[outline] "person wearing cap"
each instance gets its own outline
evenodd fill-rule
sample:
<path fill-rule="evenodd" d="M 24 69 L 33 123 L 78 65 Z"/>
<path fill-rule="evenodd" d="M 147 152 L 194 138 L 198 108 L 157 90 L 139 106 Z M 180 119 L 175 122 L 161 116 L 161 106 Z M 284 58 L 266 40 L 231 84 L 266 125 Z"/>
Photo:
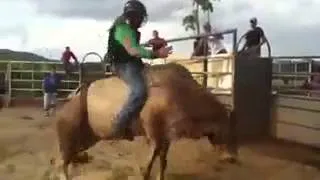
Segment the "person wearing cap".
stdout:
<path fill-rule="evenodd" d="M 261 47 L 267 40 L 264 33 L 263 29 L 257 25 L 258 23 L 258 21 L 256 17 L 250 19 L 250 21 L 251 29 L 244 35 L 246 41 L 243 47 L 240 52 L 242 52 L 246 51 L 251 55 L 257 56 L 260 57 L 261 55 Z"/>
<path fill-rule="evenodd" d="M 125 82 L 130 90 L 128 99 L 120 111 L 116 116 L 115 122 L 112 127 L 112 131 L 110 135 L 113 138 L 124 138 L 128 140 L 133 140 L 133 133 L 130 127 L 132 121 L 138 117 L 147 99 L 148 95 L 147 83 L 144 74 L 144 65 L 141 58 L 153 59 L 158 58 L 166 58 L 172 52 L 172 47 L 163 47 L 155 51 L 149 50 L 140 45 L 140 32 L 138 30 L 147 19 L 147 11 L 145 5 L 141 2 L 137 0 L 128 0 L 124 7 L 123 12 L 114 22 L 109 31 L 108 48 L 106 60 L 111 64 L 113 72 L 121 79 Z"/>

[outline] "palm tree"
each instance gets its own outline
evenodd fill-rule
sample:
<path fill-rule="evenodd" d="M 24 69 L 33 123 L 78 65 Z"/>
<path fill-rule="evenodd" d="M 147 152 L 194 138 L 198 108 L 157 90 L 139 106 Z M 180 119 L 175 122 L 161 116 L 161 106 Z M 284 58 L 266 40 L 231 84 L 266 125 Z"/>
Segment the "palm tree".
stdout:
<path fill-rule="evenodd" d="M 185 26 L 186 31 L 191 30 L 195 32 L 198 36 L 200 33 L 200 22 L 199 13 L 200 7 L 202 11 L 207 14 L 207 21 L 210 22 L 210 15 L 213 11 L 213 5 L 211 1 L 221 1 L 219 0 L 192 0 L 194 9 L 191 14 L 188 15 L 183 18 L 183 26 Z"/>
<path fill-rule="evenodd" d="M 187 32 L 189 29 L 193 31 L 198 35 L 200 34 L 200 26 L 199 9 L 201 8 L 202 11 L 207 14 L 207 20 L 210 25 L 210 15 L 213 11 L 213 5 L 211 1 L 211 0 L 197 0 L 193 0 L 193 5 L 194 9 L 191 14 L 188 15 L 183 18 L 183 27 L 184 25 Z M 208 62 L 207 58 L 205 58 L 203 64 L 203 71 L 206 72 L 208 71 Z M 204 75 L 202 83 L 205 88 L 207 85 L 207 79 L 208 79 L 207 75 Z M 220 1 L 218 0 L 212 0 L 213 1 Z"/>
<path fill-rule="evenodd" d="M 182 23 L 185 28 L 186 31 L 191 30 L 195 32 L 198 32 L 197 25 L 196 25 L 198 21 L 197 19 L 197 15 L 195 14 L 197 14 L 196 10 L 193 10 L 192 13 L 184 17 L 182 21 L 183 21 Z"/>

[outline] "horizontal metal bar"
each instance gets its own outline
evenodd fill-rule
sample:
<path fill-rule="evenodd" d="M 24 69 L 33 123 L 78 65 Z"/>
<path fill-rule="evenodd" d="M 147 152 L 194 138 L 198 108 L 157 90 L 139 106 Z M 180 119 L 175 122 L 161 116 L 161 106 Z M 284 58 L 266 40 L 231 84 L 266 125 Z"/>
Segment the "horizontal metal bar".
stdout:
<path fill-rule="evenodd" d="M 0 64 L 48 64 L 63 65 L 63 63 L 61 61 L 57 60 L 56 62 L 52 61 L 13 61 L 9 60 L 7 61 L 0 61 Z M 85 62 L 82 64 L 101 64 L 101 62 Z M 106 63 L 104 64 L 108 65 L 110 64 Z"/>
<path fill-rule="evenodd" d="M 23 73 L 49 73 L 52 71 L 47 70 L 49 71 L 43 70 L 11 70 L 11 72 L 16 73 L 22 72 Z M 57 74 L 65 74 L 65 71 L 56 71 Z M 73 72 L 70 74 L 79 74 L 79 72 Z"/>
<path fill-rule="evenodd" d="M 315 93 L 320 95 L 320 90 L 307 90 L 293 89 L 278 89 L 275 91 L 284 92 L 293 92 L 308 93 Z"/>
<path fill-rule="evenodd" d="M 33 79 L 35 80 L 29 79 L 11 79 L 12 82 L 41 82 L 44 80 L 37 80 Z M 63 80 L 60 82 L 65 83 L 79 83 L 79 81 L 69 80 Z"/>
<path fill-rule="evenodd" d="M 11 88 L 11 90 L 20 91 L 24 91 L 28 92 L 29 90 L 29 92 L 34 91 L 43 91 L 43 89 L 38 89 L 32 88 L 34 89 L 30 88 Z M 63 92 L 72 92 L 75 90 L 73 89 L 59 89 L 58 92 L 60 91 Z"/>
<path fill-rule="evenodd" d="M 212 90 L 215 91 L 230 91 L 233 89 L 231 88 L 221 88 L 217 87 L 217 88 L 212 87 Z"/>
<path fill-rule="evenodd" d="M 275 59 L 320 59 L 320 56 L 318 55 L 316 56 L 273 56 L 270 58 Z"/>
<path fill-rule="evenodd" d="M 279 74 L 272 75 L 274 79 L 274 77 L 280 78 L 283 77 L 289 77 L 294 78 L 301 77 L 305 77 L 306 78 L 310 76 L 311 75 L 295 75 L 285 74 L 279 75 L 281 74 Z"/>
<path fill-rule="evenodd" d="M 52 61 L 14 61 L 9 60 L 5 61 L 0 61 L 0 64 L 9 64 L 7 63 L 14 64 L 61 64 L 62 66 L 62 62 L 61 62 L 57 60 L 56 62 Z"/>
<path fill-rule="evenodd" d="M 304 76 L 319 75 L 320 77 L 320 73 L 315 73 L 301 72 L 295 72 L 297 73 L 291 72 L 273 72 L 272 75 L 282 76 L 286 75 L 297 76 Z"/>
<path fill-rule="evenodd" d="M 219 76 L 232 75 L 232 72 L 191 72 L 191 74 L 202 75 Z"/>
<path fill-rule="evenodd" d="M 315 97 L 305 96 L 291 95 L 281 94 L 276 95 L 281 98 L 294 99 L 300 100 L 315 101 L 320 101 L 320 97 Z"/>
<path fill-rule="evenodd" d="M 299 86 L 293 85 L 273 85 L 271 86 L 275 89 L 280 89 L 281 91 L 281 88 L 285 89 L 292 88 L 296 88 Z"/>
<path fill-rule="evenodd" d="M 303 111 L 306 111 L 314 113 L 320 113 L 320 110 L 316 109 L 311 109 L 300 107 L 295 106 L 291 106 L 279 104 L 276 106 L 283 108 L 291 109 Z M 320 122 L 320 119 L 319 120 Z"/>
<path fill-rule="evenodd" d="M 64 101 L 70 99 L 68 98 L 57 98 L 58 101 Z M 37 100 L 41 100 L 44 98 L 42 97 L 32 97 L 32 99 Z M 11 100 L 18 100 L 22 98 L 16 97 L 11 97 Z"/>
<path fill-rule="evenodd" d="M 228 30 L 222 31 L 218 33 L 214 33 L 202 35 L 189 36 L 187 37 L 175 38 L 166 40 L 166 42 L 176 42 L 181 41 L 190 40 L 198 38 L 213 36 L 223 34 L 229 34 L 234 33 L 238 30 L 236 29 L 230 29 Z M 145 46 L 147 45 L 147 42 L 146 42 L 141 45 Z"/>
<path fill-rule="evenodd" d="M 301 124 L 297 123 L 296 123 L 285 121 L 278 120 L 277 123 L 286 124 L 287 125 L 296 126 L 309 129 L 316 131 L 320 131 L 320 128 L 318 127 L 314 127 Z"/>

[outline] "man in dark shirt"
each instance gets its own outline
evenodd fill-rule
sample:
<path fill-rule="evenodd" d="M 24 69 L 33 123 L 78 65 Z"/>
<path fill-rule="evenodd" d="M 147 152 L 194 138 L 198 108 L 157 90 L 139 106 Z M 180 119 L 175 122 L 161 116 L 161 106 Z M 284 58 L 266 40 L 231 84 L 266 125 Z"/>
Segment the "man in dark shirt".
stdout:
<path fill-rule="evenodd" d="M 152 50 L 155 51 L 156 51 L 162 48 L 163 47 L 167 46 L 167 42 L 164 39 L 159 37 L 159 34 L 157 30 L 154 30 L 153 33 L 153 38 L 149 40 L 147 45 L 152 47 Z"/>
<path fill-rule="evenodd" d="M 252 29 L 248 31 L 245 35 L 245 37 L 246 41 L 244 46 L 240 52 L 246 51 L 251 55 L 258 56 L 258 58 L 261 54 L 261 46 L 267 41 L 263 30 L 261 27 L 257 26 L 258 20 L 257 22 L 257 18 L 251 18 L 250 21 L 251 27 Z"/>
<path fill-rule="evenodd" d="M 66 74 L 70 74 L 72 71 L 74 67 L 72 63 L 70 61 L 71 58 L 73 58 L 75 62 L 76 65 L 78 65 L 78 60 L 77 58 L 72 51 L 71 51 L 69 46 L 68 45 L 65 49 L 65 51 L 63 52 L 61 60 L 62 60 Z"/>
<path fill-rule="evenodd" d="M 49 110 L 51 109 L 55 110 L 57 99 L 56 101 L 57 91 L 58 90 L 60 83 L 61 79 L 60 78 L 56 72 L 55 67 L 52 67 L 50 74 L 44 77 L 42 85 L 44 95 L 44 99 L 43 103 L 44 103 L 45 116 L 49 116 Z"/>

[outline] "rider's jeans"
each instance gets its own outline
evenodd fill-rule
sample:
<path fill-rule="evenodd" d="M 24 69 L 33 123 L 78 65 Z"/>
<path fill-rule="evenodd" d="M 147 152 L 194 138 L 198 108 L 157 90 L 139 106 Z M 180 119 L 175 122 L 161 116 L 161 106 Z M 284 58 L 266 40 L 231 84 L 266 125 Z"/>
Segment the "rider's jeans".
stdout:
<path fill-rule="evenodd" d="M 128 86 L 130 90 L 128 99 L 119 113 L 117 117 L 117 130 L 122 130 L 120 129 L 126 128 L 131 125 L 131 121 L 137 118 L 145 103 L 147 98 L 147 85 L 145 77 L 143 73 L 143 65 L 138 61 L 133 60 L 125 63 L 117 63 L 113 65 L 117 74 Z"/>

